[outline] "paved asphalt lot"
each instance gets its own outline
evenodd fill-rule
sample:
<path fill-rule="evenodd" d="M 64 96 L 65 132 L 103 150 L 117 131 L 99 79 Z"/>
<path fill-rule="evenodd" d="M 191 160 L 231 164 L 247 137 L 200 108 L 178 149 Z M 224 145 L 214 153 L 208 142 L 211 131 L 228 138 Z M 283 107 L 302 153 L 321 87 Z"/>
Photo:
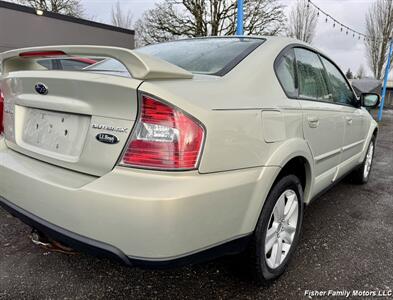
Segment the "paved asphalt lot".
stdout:
<path fill-rule="evenodd" d="M 0 209 L 0 299 L 60 299 L 115 298 L 144 299 L 154 298 L 205 299 L 291 299 L 304 298 L 304 290 L 354 290 L 393 290 L 393 111 L 385 113 L 385 120 L 381 126 L 374 166 L 369 184 L 362 186 L 356 186 L 345 180 L 309 206 L 306 210 L 302 237 L 299 246 L 287 272 L 281 278 L 268 288 L 255 286 L 230 257 L 199 265 L 166 271 L 153 271 L 128 268 L 106 260 L 102 260 L 83 254 L 72 256 L 49 252 L 31 243 L 28 238 L 29 228 Z"/>

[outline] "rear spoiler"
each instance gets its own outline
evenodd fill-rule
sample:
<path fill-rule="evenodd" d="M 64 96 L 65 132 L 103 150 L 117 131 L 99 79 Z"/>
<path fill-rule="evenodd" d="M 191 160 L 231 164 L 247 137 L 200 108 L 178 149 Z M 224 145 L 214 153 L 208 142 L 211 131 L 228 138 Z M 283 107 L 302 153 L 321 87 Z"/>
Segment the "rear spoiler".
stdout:
<path fill-rule="evenodd" d="M 25 48 L 0 53 L 0 74 L 4 74 L 17 71 L 28 70 L 37 70 L 37 64 L 31 63 L 38 58 L 51 58 L 61 56 L 100 56 L 109 57 L 117 60 L 123 64 L 132 76 L 134 78 L 143 80 L 154 79 L 183 79 L 192 78 L 193 74 L 175 65 L 154 57 L 131 50 L 117 47 L 95 46 L 69 46 L 52 46 Z"/>

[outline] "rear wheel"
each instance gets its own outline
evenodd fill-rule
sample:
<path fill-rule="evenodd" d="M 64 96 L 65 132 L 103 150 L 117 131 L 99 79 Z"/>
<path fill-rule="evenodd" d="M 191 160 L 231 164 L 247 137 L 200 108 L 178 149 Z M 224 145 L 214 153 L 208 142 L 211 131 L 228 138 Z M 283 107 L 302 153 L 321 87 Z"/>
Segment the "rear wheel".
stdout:
<path fill-rule="evenodd" d="M 259 283 L 266 283 L 280 276 L 285 270 L 299 239 L 303 216 L 303 193 L 300 181 L 295 175 L 289 175 L 282 178 L 275 184 L 266 200 L 254 234 L 252 242 L 247 253 L 247 258 L 252 271 Z"/>
<path fill-rule="evenodd" d="M 368 182 L 372 166 L 374 156 L 375 144 L 375 137 L 372 137 L 372 138 L 368 147 L 367 152 L 365 158 L 363 162 L 358 169 L 355 170 L 352 175 L 353 182 L 359 184 L 365 184 Z"/>

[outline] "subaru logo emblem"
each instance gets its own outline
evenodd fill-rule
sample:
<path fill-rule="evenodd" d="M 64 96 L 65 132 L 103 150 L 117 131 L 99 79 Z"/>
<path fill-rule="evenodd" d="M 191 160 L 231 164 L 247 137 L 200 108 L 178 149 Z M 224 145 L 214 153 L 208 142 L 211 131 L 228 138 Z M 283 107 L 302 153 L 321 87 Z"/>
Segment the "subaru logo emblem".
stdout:
<path fill-rule="evenodd" d="M 35 86 L 35 91 L 40 94 L 43 95 L 49 94 L 48 93 L 48 88 L 42 83 L 37 83 Z"/>

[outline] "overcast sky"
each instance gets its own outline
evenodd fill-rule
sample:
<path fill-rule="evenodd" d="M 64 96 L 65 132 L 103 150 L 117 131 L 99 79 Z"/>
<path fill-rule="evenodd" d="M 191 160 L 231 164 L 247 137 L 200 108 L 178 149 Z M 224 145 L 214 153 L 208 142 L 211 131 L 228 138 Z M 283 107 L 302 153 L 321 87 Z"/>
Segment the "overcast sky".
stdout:
<path fill-rule="evenodd" d="M 331 22 L 325 23 L 324 17 L 319 17 L 316 35 L 313 45 L 322 50 L 340 65 L 344 72 L 349 68 L 356 73 L 360 65 L 364 66 L 368 74 L 371 74 L 365 56 L 365 52 L 364 45 L 362 40 L 355 39 L 350 35 L 346 36 L 345 32 L 340 32 L 339 26 L 334 28 Z M 369 7 L 375 0 L 312 0 L 316 5 L 346 25 L 360 32 L 365 32 L 365 15 Z M 100 21 L 108 23 L 110 20 L 111 7 L 117 0 L 82 0 L 87 15 L 94 16 Z M 130 9 L 134 15 L 134 19 L 139 19 L 145 10 L 153 7 L 158 0 L 120 0 L 122 6 L 125 10 Z M 280 0 L 286 7 L 286 13 L 288 13 L 291 7 L 295 4 L 296 0 Z"/>

